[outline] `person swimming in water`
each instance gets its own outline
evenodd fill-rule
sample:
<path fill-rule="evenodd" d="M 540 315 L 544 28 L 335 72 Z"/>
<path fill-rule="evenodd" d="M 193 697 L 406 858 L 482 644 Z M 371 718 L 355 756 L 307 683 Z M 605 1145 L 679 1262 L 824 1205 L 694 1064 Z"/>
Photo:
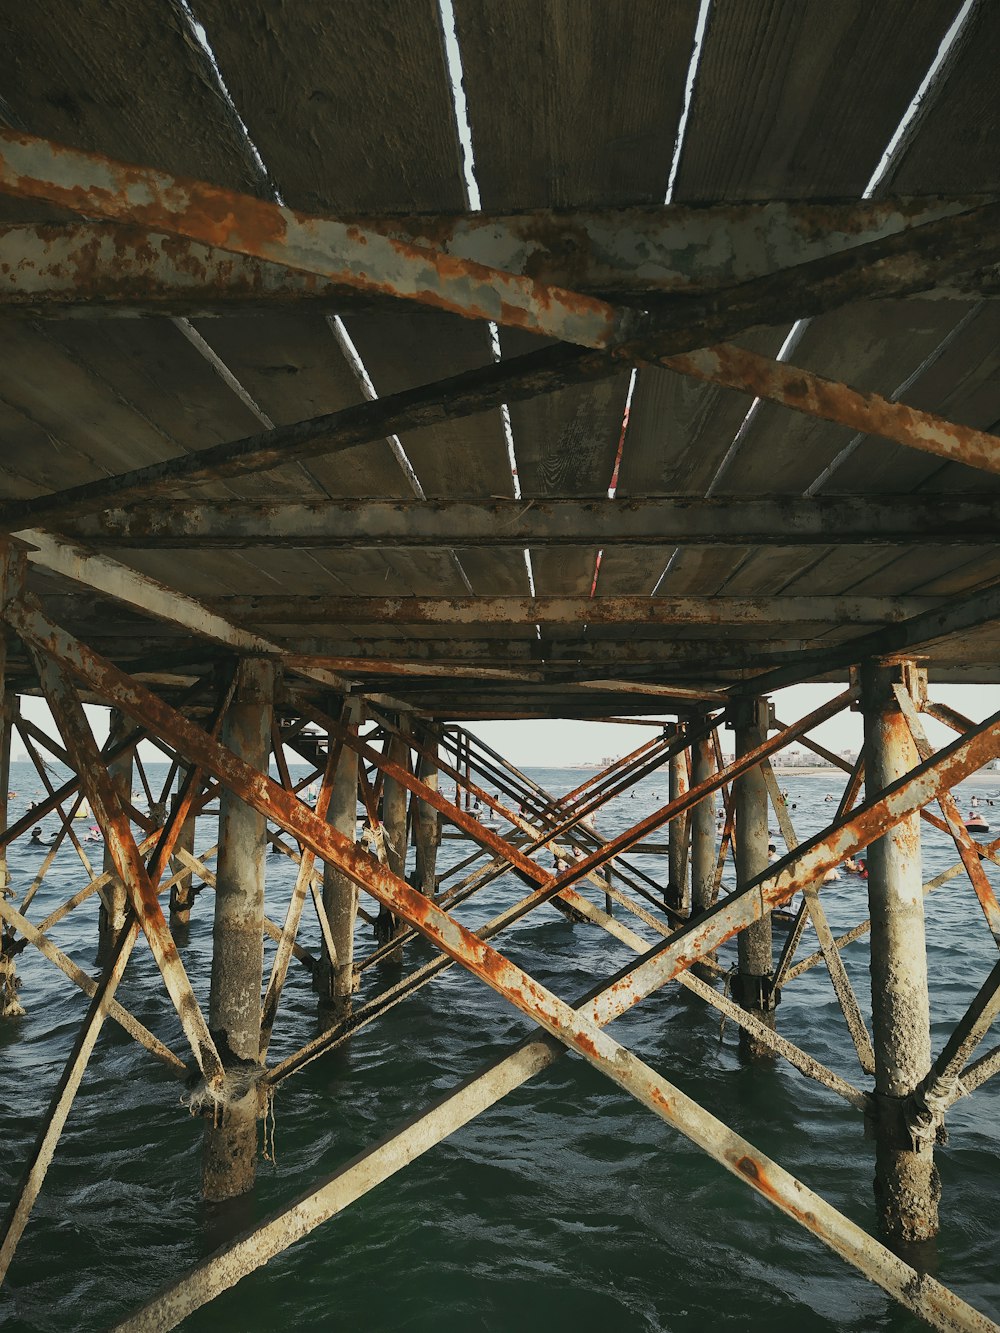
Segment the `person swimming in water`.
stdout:
<path fill-rule="evenodd" d="M 41 838 L 42 831 L 41 827 L 37 827 L 32 830 L 30 840 L 30 845 L 44 845 L 42 837 Z"/>

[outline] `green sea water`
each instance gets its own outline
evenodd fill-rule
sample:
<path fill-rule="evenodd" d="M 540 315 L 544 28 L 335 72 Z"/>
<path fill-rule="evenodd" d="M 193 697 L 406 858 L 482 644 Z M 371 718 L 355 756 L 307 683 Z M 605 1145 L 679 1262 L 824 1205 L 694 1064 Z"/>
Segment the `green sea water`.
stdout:
<path fill-rule="evenodd" d="M 703 1330 L 908 1330 L 922 1326 L 824 1247 L 574 1055 L 569 1055 L 187 1321 L 188 1330 L 332 1329 L 421 1333 Z M 232 1226 L 262 1218 L 531 1032 L 529 1021 L 456 966 L 334 1052 L 282 1084 L 274 1105 L 275 1162 L 262 1162 L 256 1192 L 236 1217 L 213 1215 L 198 1199 L 201 1123 L 181 1104 L 182 1085 L 110 1022 L 105 1027 L 0 1299 L 4 1330 L 103 1329 L 208 1253 Z M 872 1151 L 856 1110 L 784 1064 L 747 1068 L 739 1060 L 735 1028 L 674 985 L 612 1025 L 614 1036 L 865 1228 L 873 1230 Z M 1000 1087 L 989 1083 L 949 1115 L 950 1142 L 937 1153 L 944 1188 L 934 1274 L 990 1317 L 1000 1319 L 996 1224 L 1000 1195 L 997 1131 Z M 27 1017 L 0 1025 L 0 1195 L 9 1200 L 85 1010 L 84 996 L 30 949 L 18 960 Z M 939 1049 L 997 957 L 969 882 L 959 878 L 926 900 L 934 1050 Z M 571 925 L 546 906 L 499 937 L 499 946 L 563 998 L 571 1001 L 628 961 L 630 951 L 591 925 Z M 782 1032 L 856 1084 L 867 1087 L 826 974 L 818 967 L 786 989 L 778 1015 Z M 140 942 L 118 997 L 182 1056 L 184 1041 L 144 944 Z M 315 999 L 304 969 L 292 967 L 270 1054 L 279 1060 L 317 1031 Z M 842 777 L 783 776 L 800 839 L 828 823 Z M 609 836 L 666 802 L 666 774 L 656 773 L 600 815 L 599 829 Z M 212 896 L 199 896 L 182 959 L 207 1005 Z M 97 907 L 90 902 L 52 931 L 56 943 L 93 975 Z M 36 921 L 86 879 L 72 849 L 63 848 L 30 913 Z M 835 933 L 867 915 L 864 884 L 851 876 L 823 892 Z M 458 910 L 465 924 L 479 925 L 524 893 L 508 876 Z M 295 872 L 284 858 L 268 857 L 268 913 L 280 921 Z M 845 951 L 846 967 L 867 1015 L 869 1000 L 867 945 L 863 940 Z M 924 825 L 925 879 L 957 859 L 946 838 Z M 13 887 L 23 893 L 42 854 L 22 844 L 11 850 Z M 545 769 L 530 774 L 553 792 L 566 791 L 583 780 L 579 770 Z M 26 767 L 14 766 L 15 816 L 38 784 Z M 960 802 L 993 797 L 1000 782 L 985 775 L 960 789 Z M 391 968 L 364 972 L 362 1000 L 398 977 Z M 444 842 L 439 869 L 469 853 L 467 844 Z M 431 956 L 429 945 L 407 945 L 407 969 Z M 198 851 L 215 841 L 212 820 L 198 825 Z M 318 929 L 307 915 L 301 940 L 317 950 Z M 634 860 L 662 880 L 663 856 Z M 371 947 L 370 928 L 358 927 L 358 954 Z"/>

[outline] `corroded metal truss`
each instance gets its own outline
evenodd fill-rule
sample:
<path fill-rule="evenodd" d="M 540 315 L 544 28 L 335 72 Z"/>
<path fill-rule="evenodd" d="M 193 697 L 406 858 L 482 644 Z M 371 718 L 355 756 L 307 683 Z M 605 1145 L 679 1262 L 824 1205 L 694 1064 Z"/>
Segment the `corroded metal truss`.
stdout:
<path fill-rule="evenodd" d="M 251 1081 L 261 1095 L 456 962 L 537 1022 L 544 1035 L 524 1042 L 406 1125 L 164 1291 L 123 1328 L 165 1328 L 282 1250 L 569 1049 L 575 1051 L 901 1301 L 937 1327 L 988 1328 L 990 1323 L 930 1278 L 917 1273 L 603 1031 L 610 1021 L 677 979 L 769 1049 L 869 1116 L 873 1098 L 779 1035 L 748 1005 L 725 998 L 705 980 L 715 947 L 763 920 L 801 889 L 858 1050 L 862 1072 L 873 1071 L 871 1044 L 820 904 L 822 874 L 938 799 L 962 860 L 953 872 L 968 868 L 990 928 L 997 934 L 997 903 L 981 871 L 980 857 L 997 851 L 971 844 L 947 790 L 1000 752 L 1000 715 L 964 729 L 954 743 L 934 754 L 923 739 L 917 704 L 901 682 L 895 692 L 922 753 L 919 765 L 857 806 L 858 771 L 831 828 L 799 847 L 774 781 L 770 791 L 790 849 L 787 857 L 687 919 L 664 903 L 662 887 L 629 861 L 627 854 L 660 828 L 679 829 L 685 815 L 722 790 L 731 809 L 731 785 L 753 771 L 768 773 L 770 757 L 858 698 L 857 687 L 726 764 L 626 832 L 605 841 L 588 820 L 615 793 L 711 736 L 725 716 L 721 711 L 649 741 L 563 798 L 554 798 L 466 732 L 430 727 L 420 733 L 371 704 L 367 709 L 377 729 L 360 737 L 354 725 L 319 708 L 306 688 L 290 686 L 278 694 L 284 723 L 274 732 L 275 753 L 297 746 L 324 778 L 314 807 L 295 792 L 282 758 L 277 782 L 215 739 L 233 695 L 231 683 L 221 689 L 208 730 L 49 621 L 41 607 L 12 587 L 4 618 L 31 649 L 63 742 L 55 745 L 79 777 L 49 798 L 49 808 L 63 810 L 63 833 L 72 832 L 64 804 L 84 790 L 104 835 L 114 868 L 91 879 L 66 910 L 118 880 L 124 886 L 129 911 L 99 983 L 86 982 L 44 938 L 49 922 L 30 923 L 22 906 L 1 905 L 9 957 L 25 942 L 35 945 L 91 994 L 91 1007 L 51 1107 L 44 1135 L 5 1227 L 1 1255 L 10 1263 L 105 1016 L 116 1020 L 179 1073 L 200 1071 L 199 1106 L 223 1117 L 237 1099 L 236 1073 L 221 1056 L 189 982 L 160 903 L 172 858 L 211 884 L 210 868 L 178 845 L 183 821 L 208 798 L 205 782 L 219 783 L 289 836 L 300 867 L 263 1006 L 261 1053 Z M 403 945 L 409 931 L 419 932 L 440 954 L 274 1067 L 266 1067 L 267 1044 L 316 861 L 332 866 L 391 916 L 390 935 L 361 968 Z M 547 901 L 604 929 L 637 951 L 636 961 L 569 1006 L 490 943 L 507 926 Z M 188 775 L 169 818 L 138 845 L 129 826 L 137 814 L 118 793 L 84 719 L 78 689 L 120 710 L 133 727 L 115 746 L 119 754 L 147 734 L 188 765 Z M 386 864 L 377 787 L 392 782 L 445 820 L 479 848 L 458 885 L 425 895 Z M 970 1062 L 998 1006 L 999 983 L 993 974 L 907 1103 L 907 1123 L 915 1135 L 937 1127 L 949 1102 L 996 1070 L 997 1054 Z M 147 936 L 190 1046 L 185 1060 L 168 1051 L 113 999 L 140 928 Z M 347 750 L 357 755 L 375 854 L 363 849 L 326 819 L 333 777 Z M 464 927 L 448 908 L 511 869 L 531 889 L 476 934 Z M 588 883 L 654 933 L 654 942 L 586 897 Z M 507 836 L 487 826 L 466 806 L 473 798 L 511 825 Z M 813 959 L 792 966 L 788 949 L 777 970 L 786 987 Z M 548 872 L 535 858 L 544 849 L 565 866 Z M 468 797 L 452 802 L 440 790 L 445 779 Z M 420 764 L 437 772 L 433 785 L 416 774 Z"/>
<path fill-rule="evenodd" d="M 843 503 L 755 500 L 742 507 L 641 498 L 631 510 L 567 499 L 523 513 L 502 505 L 228 508 L 188 497 L 191 485 L 266 471 L 651 365 L 987 472 L 1000 472 L 996 435 L 760 355 L 727 341 L 753 328 L 830 312 L 858 300 L 996 292 L 1000 205 L 991 199 L 816 205 L 510 219 L 329 219 L 0 129 L 0 191 L 69 208 L 87 223 L 0 231 L 3 304 L 52 311 L 65 297 L 180 310 L 239 301 L 394 301 L 559 340 L 555 346 L 340 410 L 2 506 L 2 619 L 51 709 L 62 739 L 54 742 L 5 704 L 6 755 L 15 725 L 49 790 L 43 802 L 0 836 L 4 848 L 45 811 L 56 812 L 86 871 L 86 884 L 44 921 L 27 915 L 53 851 L 17 907 L 1 899 L 3 1003 L 17 1011 L 16 957 L 32 945 L 89 996 L 90 1005 L 0 1238 L 0 1273 L 7 1273 L 106 1017 L 189 1083 L 188 1100 L 240 1160 L 237 1182 L 215 1160 L 212 1188 L 242 1190 L 253 1177 L 258 1118 L 274 1087 L 457 963 L 538 1025 L 531 1037 L 160 1293 L 122 1328 L 167 1328 L 282 1251 L 570 1049 L 935 1328 L 995 1329 L 983 1315 L 869 1235 L 607 1033 L 611 1021 L 675 981 L 736 1023 L 752 1049 L 780 1056 L 873 1122 L 885 1188 L 920 1178 L 916 1209 L 889 1200 L 897 1238 L 933 1231 L 932 1142 L 951 1104 L 1000 1070 L 1000 1051 L 973 1058 L 1000 1006 L 996 967 L 935 1059 L 919 1043 L 887 1074 L 885 1029 L 891 979 L 877 985 L 869 1033 L 840 952 L 870 930 L 881 964 L 898 848 L 914 850 L 919 815 L 953 836 L 959 861 L 924 890 L 966 872 L 991 935 L 1000 946 L 1000 908 L 982 865 L 999 851 L 971 840 L 949 791 L 1000 753 L 1000 713 L 975 726 L 928 702 L 912 650 L 1000 616 L 995 585 L 951 597 L 598 597 L 291 597 L 204 600 L 173 590 L 92 548 L 150 536 L 165 545 L 403 542 L 441 546 L 710 541 L 814 543 L 992 539 L 996 505 L 978 497 L 928 509 L 911 497 L 845 513 Z M 671 709 L 679 721 L 564 797 L 551 795 L 447 717 L 530 713 L 533 684 L 570 683 L 600 716 L 629 695 Z M 29 565 L 210 646 L 213 673 L 164 688 L 99 651 L 100 636 L 74 633 L 24 585 Z M 873 731 L 830 827 L 800 845 L 769 762 L 784 747 L 859 700 Z M 493 943 L 507 927 L 547 903 L 634 948 L 636 959 L 570 1005 Z M 825 964 L 869 1090 L 851 1083 L 774 1030 L 776 993 L 819 963 Z M 644 658 L 640 640 L 573 656 L 540 637 L 556 625 L 751 628 L 748 646 L 671 639 Z M 189 1049 L 174 1053 L 115 998 L 140 932 L 146 936 Z M 330 1019 L 325 1031 L 273 1066 L 268 1045 L 293 959 L 310 969 Z M 177 925 L 191 908 L 193 877 L 215 890 L 221 945 L 207 1014 L 185 970 Z M 821 903 L 824 874 L 869 845 L 874 854 L 872 919 L 835 940 Z M 861 674 L 836 700 L 790 726 L 772 725 L 761 697 L 782 684 L 851 667 Z M 615 794 L 662 765 L 671 769 L 671 799 L 623 834 L 601 838 L 591 817 Z M 52 924 L 100 897 L 104 972 L 93 981 L 47 938 Z M 485 637 L 456 642 L 440 661 L 418 646 L 356 649 L 358 625 L 471 626 Z M 153 740 L 173 761 L 166 784 L 143 815 L 116 778 L 140 738 Z M 355 974 L 401 952 L 418 933 L 436 956 L 357 1008 L 351 1000 Z M 266 838 L 299 866 L 284 922 L 267 919 L 259 855 Z M 474 932 L 451 909 L 503 875 L 528 891 Z M 72 830 L 74 807 L 85 795 L 103 834 L 107 860 L 98 874 Z M 219 868 L 193 853 L 191 820 L 220 796 Z M 434 873 L 440 819 L 476 849 L 446 876 Z M 735 999 L 714 989 L 715 949 L 736 936 L 741 960 Z M 777 965 L 771 964 L 770 916 L 801 891 L 803 902 Z M 107 703 L 124 721 L 102 753 L 83 713 L 83 701 Z M 629 856 L 662 829 L 671 837 L 665 884 Z M 922 928 L 911 883 L 904 960 L 919 983 Z M 773 867 L 759 853 L 769 799 L 789 852 Z M 310 800 L 290 777 L 285 746 L 310 759 L 319 793 Z M 539 635 L 508 654 L 490 647 L 489 628 L 522 625 Z M 934 753 L 922 728 L 922 711 L 956 724 L 958 739 Z M 310 900 L 324 941 L 320 957 L 307 954 L 297 936 Z M 77 777 L 52 791 L 37 748 L 47 746 Z M 355 914 L 374 925 L 378 947 L 353 962 Z M 873 627 L 838 643 L 805 638 L 831 623 Z M 316 642 L 259 632 L 289 620 L 318 627 Z M 419 706 L 371 685 L 421 679 Z M 264 931 L 279 943 L 265 988 L 256 956 Z M 738 730 L 737 758 L 723 763 L 717 730 L 726 721 Z M 418 852 L 414 883 L 406 877 L 407 801 Z M 806 921 L 816 929 L 818 954 L 795 961 Z M 722 894 L 723 865 L 735 850 L 737 888 Z M 739 678 L 702 684 L 704 659 Z M 354 841 L 357 796 L 366 810 L 367 845 Z M 482 823 L 469 802 L 493 811 L 506 833 Z M 717 792 L 725 804 L 718 848 L 712 815 Z M 721 225 L 728 240 L 721 253 L 703 244 Z M 228 986 L 240 1020 L 220 1019 Z M 447 676 L 447 707 L 427 685 Z M 657 278 L 636 274 L 655 250 Z M 559 265 L 570 234 L 577 256 Z M 186 771 L 168 810 L 177 765 Z"/>

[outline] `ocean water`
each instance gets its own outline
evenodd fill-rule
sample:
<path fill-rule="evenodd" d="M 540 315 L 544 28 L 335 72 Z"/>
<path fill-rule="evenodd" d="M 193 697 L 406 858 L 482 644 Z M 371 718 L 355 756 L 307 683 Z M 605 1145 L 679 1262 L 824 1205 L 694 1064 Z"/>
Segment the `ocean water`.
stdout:
<path fill-rule="evenodd" d="M 189 1330 L 333 1329 L 419 1333 L 702 1330 L 909 1330 L 923 1325 L 575 1055 L 569 1055 L 185 1322 Z M 6 1330 L 104 1329 L 213 1249 L 228 1227 L 262 1218 L 531 1032 L 530 1023 L 475 979 L 456 967 L 280 1087 L 275 1102 L 275 1162 L 261 1162 L 257 1190 L 235 1219 L 208 1211 L 198 1197 L 202 1125 L 187 1113 L 176 1078 L 108 1021 L 0 1297 L 0 1322 Z M 736 1028 L 720 1029 L 719 1014 L 673 984 L 612 1026 L 615 1037 L 865 1228 L 873 1231 L 872 1153 L 857 1112 L 783 1063 L 747 1068 L 738 1060 Z M 944 1188 L 934 1274 L 990 1317 L 1000 1320 L 1000 1269 L 996 1257 L 999 1079 L 957 1104 L 949 1116 L 950 1142 L 936 1153 Z M 19 959 L 25 1018 L 0 1024 L 0 1196 L 10 1199 L 86 1008 L 85 997 L 30 947 Z M 997 957 L 969 881 L 959 877 L 926 899 L 934 1051 L 940 1048 Z M 631 952 L 592 925 L 571 925 L 545 906 L 499 937 L 499 946 L 568 1001 L 627 962 Z M 781 1032 L 858 1085 L 867 1087 L 825 972 L 820 966 L 787 987 L 777 1014 Z M 118 997 L 184 1058 L 184 1041 L 144 942 L 139 942 Z M 318 1031 L 309 975 L 293 963 L 270 1050 L 274 1062 Z M 844 779 L 833 774 L 782 776 L 800 840 L 827 824 Z M 600 813 L 599 830 L 608 837 L 666 801 L 666 773 L 660 771 Z M 198 897 L 182 959 L 207 1009 L 212 894 Z M 90 900 L 51 931 L 57 944 L 95 976 L 96 900 Z M 36 921 L 86 880 L 76 854 L 65 846 L 30 911 Z M 849 877 L 823 891 L 836 934 L 867 915 L 864 885 Z M 505 877 L 458 910 L 475 927 L 524 894 L 519 882 Z M 281 921 L 295 869 L 285 858 L 268 856 L 268 913 Z M 958 790 L 963 810 L 977 792 L 995 829 L 1000 827 L 1000 777 L 981 775 Z M 957 859 L 950 840 L 923 825 L 925 880 Z M 867 942 L 846 949 L 845 964 L 867 1016 L 869 1001 Z M 21 842 L 9 854 L 14 887 L 22 895 L 44 853 Z M 586 776 L 578 770 L 538 769 L 530 774 L 553 793 L 569 790 Z M 14 766 L 15 816 L 32 801 L 38 783 L 27 766 Z M 361 1000 L 396 979 L 391 967 L 364 971 Z M 439 870 L 467 855 L 467 844 L 444 842 Z M 318 930 L 307 909 L 300 939 L 317 950 Z M 432 955 L 419 941 L 406 947 L 407 969 Z M 634 862 L 662 879 L 665 857 L 648 855 Z M 211 819 L 201 819 L 196 851 L 215 842 Z M 357 953 L 371 948 L 370 928 L 361 923 Z"/>

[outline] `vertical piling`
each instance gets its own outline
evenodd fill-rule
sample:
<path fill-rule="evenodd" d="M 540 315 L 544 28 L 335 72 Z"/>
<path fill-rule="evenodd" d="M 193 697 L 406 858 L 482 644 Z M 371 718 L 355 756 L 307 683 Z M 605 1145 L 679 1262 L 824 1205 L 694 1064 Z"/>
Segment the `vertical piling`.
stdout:
<path fill-rule="evenodd" d="M 382 797 L 382 821 L 385 837 L 386 860 L 390 871 L 401 878 L 405 876 L 407 841 L 407 789 L 387 773 L 383 782 Z M 404 737 L 394 735 L 389 739 L 387 755 L 389 761 L 401 767 L 407 767 L 409 762 L 409 747 Z M 399 925 L 387 908 L 381 907 L 377 921 L 376 933 L 380 943 L 388 942 L 397 932 Z M 402 946 L 387 956 L 394 962 L 402 962 Z"/>
<path fill-rule="evenodd" d="M 220 831 L 214 921 L 209 1026 L 227 1070 L 226 1094 L 220 1113 L 206 1124 L 202 1177 L 204 1198 L 215 1202 L 241 1195 L 253 1187 L 256 1170 L 258 1099 L 256 1083 L 260 1043 L 266 819 L 224 788 L 220 797 Z M 254 768 L 266 773 L 269 758 L 274 675 L 273 663 L 264 659 L 246 659 L 239 664 L 236 692 L 223 724 L 222 743 Z"/>
<path fill-rule="evenodd" d="M 176 882 L 171 886 L 169 904 L 171 930 L 187 931 L 190 923 L 190 915 L 195 896 L 195 890 L 193 872 L 182 868 L 182 864 L 176 857 L 172 863 L 174 873 L 180 872 Z M 196 816 L 190 813 L 183 823 L 177 838 L 176 847 L 193 855 L 195 847 Z M 172 805 L 176 806 L 179 798 L 176 794 L 172 799 Z"/>
<path fill-rule="evenodd" d="M 0 692 L 3 696 L 0 711 L 0 827 L 8 828 L 8 793 L 10 785 L 10 753 L 15 700 L 13 694 L 5 688 L 6 651 L 3 634 L 0 632 Z M 0 1018 L 20 1017 L 25 1011 L 18 998 L 19 980 L 17 976 L 14 930 L 4 925 L 0 934 Z M 6 844 L 0 850 L 0 895 L 5 899 L 14 896 L 11 888 Z"/>
<path fill-rule="evenodd" d="M 413 835 L 416 852 L 416 885 L 424 895 L 433 897 L 436 891 L 436 860 L 440 837 L 440 823 L 437 810 L 421 800 L 415 800 L 413 805 L 414 823 Z M 438 770 L 433 758 L 421 758 L 419 775 L 429 788 L 437 790 L 439 781 Z M 438 744 L 435 738 L 425 737 L 425 747 L 436 758 L 438 751 Z"/>
<path fill-rule="evenodd" d="M 337 957 L 331 958 L 325 942 L 320 977 L 320 1010 L 332 1025 L 350 1017 L 354 985 L 353 952 L 355 926 L 358 904 L 358 890 L 355 884 L 335 866 L 325 863 L 323 874 L 323 903 Z M 337 762 L 327 819 L 335 829 L 354 842 L 357 830 L 358 782 L 358 756 L 354 750 L 344 744 Z M 357 734 L 360 712 L 359 704 L 354 702 L 346 724 L 353 735 Z"/>
<path fill-rule="evenodd" d="M 128 904 L 128 896 L 124 883 L 115 871 L 114 859 L 106 847 L 103 858 L 103 872 L 111 874 L 112 878 L 103 890 L 99 912 L 99 928 L 97 962 L 103 965 L 112 958 L 116 942 L 125 926 Z M 134 748 L 130 748 L 108 763 L 108 773 L 126 809 L 131 800 Z M 112 746 L 120 742 L 129 729 L 128 721 L 118 709 L 112 709 L 110 715 L 109 741 Z"/>
<path fill-rule="evenodd" d="M 691 894 L 690 911 L 693 916 L 711 907 L 716 863 L 716 795 L 712 793 L 701 799 L 691 812 Z M 710 735 L 695 742 L 692 748 L 692 785 L 696 787 L 710 779 L 717 770 L 713 740 Z"/>
<path fill-rule="evenodd" d="M 666 905 L 678 911 L 682 911 L 685 899 L 685 875 L 687 859 L 688 815 L 681 815 L 668 824 L 668 881 L 665 897 Z M 682 750 L 671 756 L 668 766 L 669 798 L 672 803 L 687 791 L 689 786 L 686 752 Z M 684 724 L 679 723 L 672 729 L 675 739 L 682 739 L 685 733 Z"/>
<path fill-rule="evenodd" d="M 937 1235 L 940 1182 L 933 1158 L 933 1130 L 919 1139 L 911 1136 L 904 1118 L 904 1102 L 927 1073 L 931 1060 L 928 987 L 918 815 L 906 817 L 868 849 L 873 1039 L 876 1065 L 873 1128 L 876 1145 L 875 1194 L 883 1232 L 891 1242 L 923 1241 Z M 866 789 L 869 799 L 919 763 L 915 742 L 892 690 L 900 683 L 919 702 L 925 681 L 912 662 L 892 664 L 873 662 L 864 664 L 861 675 L 865 736 Z"/>
<path fill-rule="evenodd" d="M 774 1030 L 776 995 L 773 988 L 772 920 L 768 916 L 743 930 L 738 936 L 738 973 L 733 986 L 734 996 L 743 1008 Z M 738 887 L 743 885 L 768 867 L 768 796 L 766 782 L 761 768 L 757 765 L 734 783 L 737 841 L 735 861 Z M 743 701 L 734 708 L 735 745 L 737 757 L 746 754 L 766 742 L 770 723 L 770 702 L 763 697 Z M 773 1053 L 741 1028 L 739 1049 L 746 1059 L 771 1059 Z"/>

